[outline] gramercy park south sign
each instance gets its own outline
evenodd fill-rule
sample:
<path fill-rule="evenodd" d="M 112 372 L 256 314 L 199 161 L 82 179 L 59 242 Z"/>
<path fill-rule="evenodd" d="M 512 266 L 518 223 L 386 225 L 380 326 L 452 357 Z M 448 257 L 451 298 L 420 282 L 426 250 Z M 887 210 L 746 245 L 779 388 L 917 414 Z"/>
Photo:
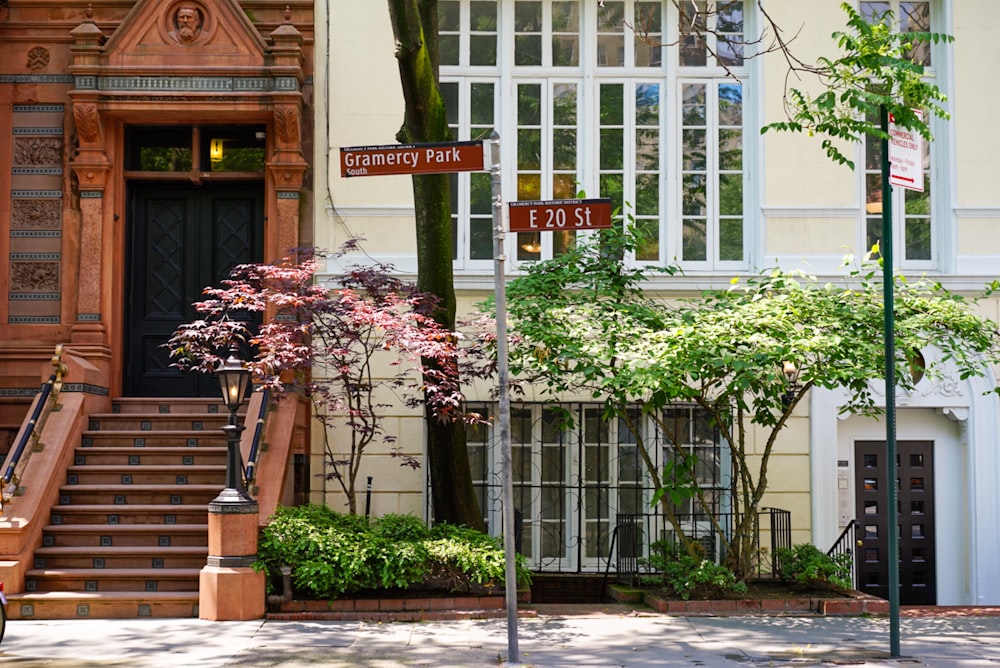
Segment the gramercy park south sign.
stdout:
<path fill-rule="evenodd" d="M 462 171 L 484 171 L 486 163 L 484 142 L 480 141 L 429 144 L 345 147 L 340 149 L 341 163 L 341 172 L 344 177 L 424 173 L 446 173 Z"/>

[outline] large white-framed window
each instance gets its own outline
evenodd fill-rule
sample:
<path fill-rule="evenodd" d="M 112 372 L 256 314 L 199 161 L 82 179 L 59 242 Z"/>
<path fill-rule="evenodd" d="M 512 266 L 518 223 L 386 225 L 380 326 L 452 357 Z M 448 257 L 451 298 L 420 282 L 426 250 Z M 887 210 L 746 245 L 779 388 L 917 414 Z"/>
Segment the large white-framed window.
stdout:
<path fill-rule="evenodd" d="M 647 532 L 661 526 L 646 542 L 664 537 L 662 509 L 652 504 L 655 489 L 639 451 L 638 440 L 624 419 L 605 419 L 603 405 L 583 403 L 522 403 L 511 405 L 511 459 L 518 548 L 535 570 L 555 571 L 598 570 L 606 567 L 615 528 L 622 514 L 638 518 Z M 731 461 L 729 450 L 705 412 L 693 405 L 675 405 L 664 410 L 661 418 L 685 455 L 694 455 L 697 463 L 693 472 L 715 514 L 730 512 Z M 501 533 L 501 454 L 494 427 L 478 424 L 469 429 L 467 442 L 473 479 L 486 524 L 495 535 Z M 637 406 L 629 410 L 629 422 L 635 426 L 657 469 L 679 456 L 652 420 Z M 688 499 L 674 509 L 687 535 L 702 542 L 717 557 L 718 536 L 698 503 Z M 496 417 L 493 405 L 475 405 L 482 415 Z"/>
<path fill-rule="evenodd" d="M 923 192 L 900 188 L 892 188 L 892 222 L 894 259 L 897 266 L 907 269 L 931 270 L 940 268 L 940 238 L 945 217 L 942 195 L 945 189 L 940 187 L 943 153 L 939 141 L 925 143 L 923 158 Z M 864 143 L 864 168 L 860 187 L 865 199 L 863 212 L 862 241 L 867 252 L 880 242 L 883 235 L 883 214 L 880 141 L 868 138 Z M 871 21 L 891 10 L 900 32 L 934 32 L 941 3 L 930 0 L 879 0 L 859 2 L 859 12 Z M 925 68 L 925 75 L 931 79 L 936 78 L 935 62 L 942 58 L 942 47 L 929 43 L 920 43 L 908 55 L 909 59 Z M 931 126 L 936 138 L 940 140 L 942 125 L 935 122 Z M 871 118 L 869 122 L 878 123 L 879 118 Z"/>
<path fill-rule="evenodd" d="M 604 196 L 644 234 L 644 242 L 630 261 L 653 264 L 679 263 L 688 270 L 739 270 L 751 267 L 749 211 L 753 190 L 747 165 L 754 135 L 743 131 L 750 72 L 744 61 L 744 22 L 751 0 L 604 0 L 600 3 L 584 0 L 440 0 L 442 49 L 441 77 L 457 139 L 480 139 L 495 127 L 501 136 L 504 201 Z M 454 176 L 456 269 L 489 271 L 493 251 L 487 241 L 486 180 L 467 174 Z M 508 234 L 506 251 L 516 264 L 557 257 L 586 232 Z M 491 85 L 495 100 L 489 119 L 477 111 L 490 106 L 475 94 Z M 493 36 L 496 40 L 477 57 L 462 50 Z M 708 27 L 705 39 L 685 37 L 691 24 Z"/>

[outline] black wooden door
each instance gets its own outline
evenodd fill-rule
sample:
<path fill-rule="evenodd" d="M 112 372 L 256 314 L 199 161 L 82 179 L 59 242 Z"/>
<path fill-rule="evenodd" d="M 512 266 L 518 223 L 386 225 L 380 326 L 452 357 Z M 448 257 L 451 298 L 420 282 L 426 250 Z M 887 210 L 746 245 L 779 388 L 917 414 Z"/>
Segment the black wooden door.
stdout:
<path fill-rule="evenodd" d="M 151 184 L 132 184 L 130 188 L 126 268 L 124 358 L 124 393 L 129 396 L 216 396 L 219 392 L 216 380 L 210 376 L 179 371 L 171 367 L 167 350 L 162 347 L 179 325 L 198 318 L 192 303 L 201 300 L 203 287 L 218 286 L 236 264 L 261 261 L 263 232 L 263 184 L 230 184 L 221 185 Z"/>
<path fill-rule="evenodd" d="M 933 441 L 899 441 L 897 445 L 896 475 L 898 514 L 900 603 L 906 605 L 936 605 L 936 589 L 935 526 L 933 475 Z M 858 574 L 859 590 L 885 599 L 889 598 L 887 549 L 890 513 L 886 513 L 886 487 L 889 477 L 886 465 L 885 441 L 860 441 L 855 444 L 856 509 L 859 525 Z"/>

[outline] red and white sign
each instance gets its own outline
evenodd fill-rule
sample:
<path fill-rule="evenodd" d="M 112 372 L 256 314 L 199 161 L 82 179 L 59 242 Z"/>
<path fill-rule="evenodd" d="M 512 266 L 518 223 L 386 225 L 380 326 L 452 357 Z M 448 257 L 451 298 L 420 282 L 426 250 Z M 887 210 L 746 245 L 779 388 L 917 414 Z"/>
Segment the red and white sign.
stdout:
<path fill-rule="evenodd" d="M 612 228 L 611 200 L 607 198 L 591 199 L 534 201 L 518 201 L 508 203 L 509 223 L 509 232 L 538 232 L 542 231 L 604 229 Z"/>
<path fill-rule="evenodd" d="M 890 114 L 889 121 L 889 152 L 890 172 L 889 181 L 891 185 L 922 192 L 924 189 L 923 156 L 923 138 L 916 130 L 908 129 L 896 125 L 894 117 Z M 922 113 L 919 109 L 913 112 L 922 120 Z"/>
<path fill-rule="evenodd" d="M 340 148 L 341 175 L 345 177 L 385 175 L 447 173 L 469 171 L 486 171 L 488 144 L 482 141 L 462 142 L 426 143 L 421 144 L 345 147 Z"/>

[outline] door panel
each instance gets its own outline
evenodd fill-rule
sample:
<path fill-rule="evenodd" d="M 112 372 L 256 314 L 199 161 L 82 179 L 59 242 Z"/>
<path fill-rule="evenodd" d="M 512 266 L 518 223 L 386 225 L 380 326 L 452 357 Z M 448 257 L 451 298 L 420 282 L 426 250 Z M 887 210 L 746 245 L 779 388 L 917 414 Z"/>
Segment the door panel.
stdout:
<path fill-rule="evenodd" d="M 259 184 L 231 184 L 199 187 L 175 184 L 131 184 L 130 190 L 125 321 L 124 393 L 129 396 L 215 396 L 218 392 L 216 379 L 205 375 L 181 372 L 171 367 L 168 353 L 163 346 L 179 325 L 198 318 L 192 304 L 200 299 L 204 287 L 218 284 L 236 264 L 261 260 L 263 228 L 263 187 Z"/>
<path fill-rule="evenodd" d="M 933 459 L 933 441 L 899 441 L 897 445 L 896 475 L 898 514 L 900 603 L 906 605 L 936 605 L 936 570 Z M 856 515 L 859 523 L 858 578 L 861 591 L 888 599 L 888 533 L 891 513 L 885 513 L 888 476 L 885 464 L 885 441 L 860 441 L 855 443 Z"/>

